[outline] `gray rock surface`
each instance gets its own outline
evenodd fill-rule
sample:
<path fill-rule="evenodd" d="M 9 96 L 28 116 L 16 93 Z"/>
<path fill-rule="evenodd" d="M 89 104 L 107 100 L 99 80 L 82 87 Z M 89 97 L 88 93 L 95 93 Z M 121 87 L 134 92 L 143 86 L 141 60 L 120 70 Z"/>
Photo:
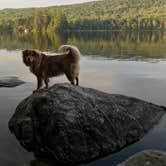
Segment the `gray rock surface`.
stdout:
<path fill-rule="evenodd" d="M 54 161 L 58 163 L 69 164 L 73 165 L 79 163 L 88 162 L 106 155 L 115 152 L 132 143 L 139 140 L 144 134 L 156 124 L 165 113 L 165 108 L 135 98 L 114 94 L 108 94 L 94 89 L 79 87 L 64 83 L 65 84 L 57 84 L 49 88 L 48 90 L 42 89 L 33 94 L 21 102 L 16 109 L 16 110 L 9 122 L 9 128 L 15 135 L 23 147 L 29 151 L 34 152 L 35 156 L 39 158 L 46 158 Z"/>
<path fill-rule="evenodd" d="M 155 150 L 147 150 L 137 153 L 122 163 L 117 166 L 166 166 L 166 152 L 159 151 Z"/>
<path fill-rule="evenodd" d="M 25 83 L 25 82 L 20 80 L 16 77 L 12 76 L 13 77 L 6 77 L 0 78 L 0 87 L 6 87 L 10 88 L 11 87 L 15 87 Z"/>

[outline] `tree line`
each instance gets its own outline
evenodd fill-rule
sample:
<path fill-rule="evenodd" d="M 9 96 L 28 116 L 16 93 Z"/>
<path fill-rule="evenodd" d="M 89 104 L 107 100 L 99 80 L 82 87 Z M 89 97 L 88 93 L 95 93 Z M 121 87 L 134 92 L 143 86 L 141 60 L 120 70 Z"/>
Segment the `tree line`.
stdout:
<path fill-rule="evenodd" d="M 4 20 L 0 22 L 0 30 L 3 31 L 22 32 L 35 32 L 33 33 L 40 32 L 60 31 L 63 30 L 68 24 L 65 15 L 64 15 L 58 10 L 53 10 L 53 11 L 49 13 L 45 10 L 39 9 L 34 9 L 29 15 L 16 19 L 8 20 Z"/>
<path fill-rule="evenodd" d="M 63 31 L 84 30 L 165 30 L 166 28 L 166 23 L 164 19 L 156 18 L 140 18 L 142 17 L 131 18 L 123 19 L 125 18 L 120 18 L 101 19 L 84 19 L 78 20 L 74 22 L 69 22 L 66 17 L 63 13 L 56 10 L 55 11 L 49 14 L 43 12 L 39 10 L 37 11 L 36 11 L 31 15 L 24 18 L 20 18 L 15 20 L 11 20 L 7 22 L 3 21 L 0 25 L 0 30 L 3 31 L 24 32 L 22 31 L 39 32 L 56 32 Z"/>
<path fill-rule="evenodd" d="M 70 31 L 97 30 L 158 30 L 166 30 L 166 1 L 164 0 L 127 0 L 102 0 L 104 1 L 92 2 L 83 4 L 73 5 L 58 7 L 38 8 L 22 9 L 14 9 L 10 10 L 8 9 L 0 11 L 0 31 L 24 32 L 48 32 L 46 33 L 55 32 Z"/>

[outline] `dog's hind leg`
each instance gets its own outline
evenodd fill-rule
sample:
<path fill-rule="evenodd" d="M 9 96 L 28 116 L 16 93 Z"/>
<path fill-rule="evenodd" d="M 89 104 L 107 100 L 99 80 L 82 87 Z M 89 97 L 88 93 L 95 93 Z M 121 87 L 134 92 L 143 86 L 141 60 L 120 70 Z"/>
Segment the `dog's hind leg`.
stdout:
<path fill-rule="evenodd" d="M 68 80 L 69 80 L 72 85 L 75 85 L 74 79 L 70 74 L 66 73 L 66 76 Z"/>
<path fill-rule="evenodd" d="M 77 75 L 76 80 L 76 84 L 78 87 L 79 83 L 79 79 Z"/>

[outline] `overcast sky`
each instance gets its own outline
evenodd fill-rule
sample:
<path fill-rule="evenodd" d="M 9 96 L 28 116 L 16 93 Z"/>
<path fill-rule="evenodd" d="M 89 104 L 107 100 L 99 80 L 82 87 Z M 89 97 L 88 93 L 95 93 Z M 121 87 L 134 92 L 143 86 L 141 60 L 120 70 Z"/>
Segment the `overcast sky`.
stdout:
<path fill-rule="evenodd" d="M 20 8 L 35 7 L 44 7 L 49 6 L 62 5 L 66 4 L 79 3 L 91 1 L 94 1 L 92 0 L 0 0 L 0 9 L 9 8 Z"/>

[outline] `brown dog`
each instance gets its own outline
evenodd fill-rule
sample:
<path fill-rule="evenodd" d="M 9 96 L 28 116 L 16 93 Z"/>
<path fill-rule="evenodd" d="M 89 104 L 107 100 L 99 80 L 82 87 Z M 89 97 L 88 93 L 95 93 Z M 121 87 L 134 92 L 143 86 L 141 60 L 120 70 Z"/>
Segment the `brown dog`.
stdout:
<path fill-rule="evenodd" d="M 65 74 L 69 81 L 74 85 L 76 80 L 76 85 L 79 85 L 79 77 L 78 79 L 79 73 L 79 65 L 80 53 L 78 49 L 74 46 L 68 45 L 61 45 L 58 51 L 60 55 L 48 56 L 36 50 L 29 49 L 25 50 L 22 52 L 23 56 L 23 61 L 25 65 L 29 67 L 31 72 L 37 77 L 37 89 L 38 89 L 43 86 L 43 81 L 45 82 L 46 88 L 48 88 L 48 84 L 50 76 L 51 77 L 58 76 L 64 74 Z"/>

